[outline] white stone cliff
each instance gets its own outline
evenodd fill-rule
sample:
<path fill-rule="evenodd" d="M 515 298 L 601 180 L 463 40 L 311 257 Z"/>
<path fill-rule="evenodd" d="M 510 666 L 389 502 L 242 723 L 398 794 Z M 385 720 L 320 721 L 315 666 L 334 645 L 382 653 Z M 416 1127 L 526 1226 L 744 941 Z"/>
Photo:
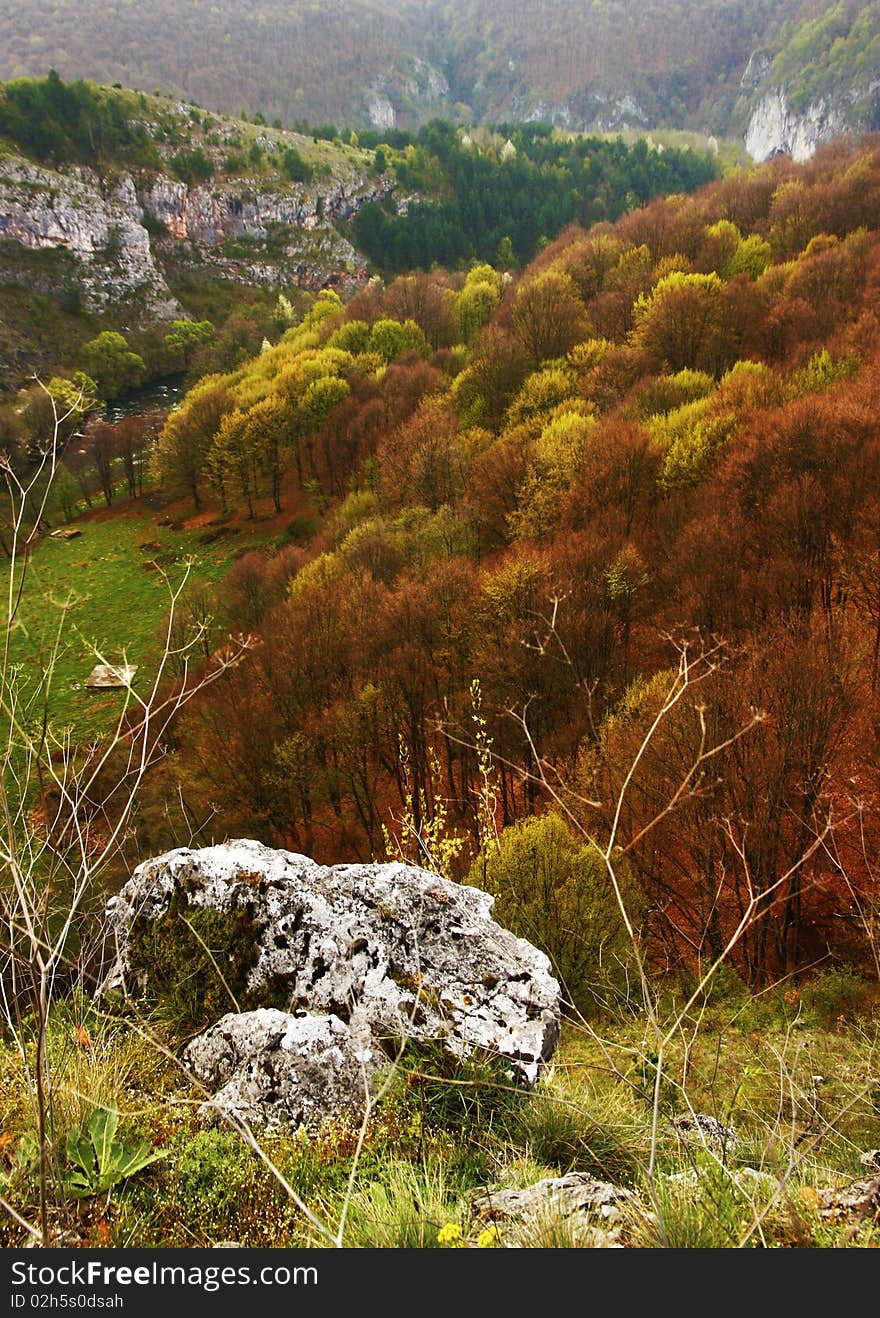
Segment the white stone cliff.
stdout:
<path fill-rule="evenodd" d="M 317 288 L 343 270 L 355 271 L 363 262 L 353 247 L 332 227 L 335 221 L 350 219 L 365 202 L 378 199 L 391 184 L 359 173 L 287 189 L 236 178 L 194 187 L 161 174 L 127 173 L 107 178 L 83 166 L 54 170 L 14 157 L 0 158 L 0 241 L 29 249 L 62 248 L 76 259 L 86 306 L 97 311 L 132 296 L 139 296 L 149 314 L 161 319 L 182 314 L 168 287 L 150 228 L 187 245 L 175 255 L 189 265 L 210 265 L 225 277 L 274 286 L 295 282 Z M 230 238 L 265 240 L 274 225 L 288 226 L 289 232 L 273 260 L 256 248 L 252 256 L 230 256 L 218 249 Z"/>
<path fill-rule="evenodd" d="M 845 133 L 848 125 L 844 109 L 825 96 L 801 112 L 795 112 L 790 107 L 785 89 L 780 87 L 769 90 L 763 95 L 752 112 L 745 136 L 745 147 L 754 161 L 761 162 L 778 153 L 786 153 L 798 162 L 810 159 L 819 145 Z"/>

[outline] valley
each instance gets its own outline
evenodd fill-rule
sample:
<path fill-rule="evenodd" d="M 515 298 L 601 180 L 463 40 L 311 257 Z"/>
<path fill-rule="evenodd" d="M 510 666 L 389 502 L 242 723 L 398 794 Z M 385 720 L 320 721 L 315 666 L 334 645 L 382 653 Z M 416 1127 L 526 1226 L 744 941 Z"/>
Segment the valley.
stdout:
<path fill-rule="evenodd" d="M 880 376 L 880 138 L 872 132 L 873 6 L 737 3 L 646 6 L 542 3 L 543 48 L 506 3 L 461 0 L 418 21 L 410 5 L 287 6 L 285 21 L 340 40 L 325 102 L 302 96 L 296 124 L 280 99 L 256 106 L 233 79 L 236 117 L 184 98 L 233 45 L 256 80 L 272 4 L 243 19 L 236 6 L 173 8 L 152 52 L 177 78 L 173 95 L 104 85 L 67 66 L 25 77 L 23 44 L 10 40 L 0 97 L 0 452 L 7 496 L 0 524 L 0 901 L 0 1240 L 6 1250 L 409 1249 L 870 1249 L 880 1232 L 880 886 Z M 121 72 L 147 10 L 138 0 L 108 12 L 102 76 Z M 589 67 L 591 102 L 573 36 L 612 31 L 627 39 Z M 722 60 L 705 24 L 723 19 L 732 33 Z M 69 34 L 73 15 L 60 5 L 46 34 Z M 188 60 L 195 23 L 212 58 Z"/>

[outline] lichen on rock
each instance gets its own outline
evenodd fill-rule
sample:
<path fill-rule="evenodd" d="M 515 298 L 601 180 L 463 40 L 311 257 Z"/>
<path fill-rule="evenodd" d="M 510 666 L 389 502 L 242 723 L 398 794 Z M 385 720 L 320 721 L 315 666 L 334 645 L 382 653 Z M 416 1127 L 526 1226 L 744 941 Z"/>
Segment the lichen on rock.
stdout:
<path fill-rule="evenodd" d="M 561 993 L 545 954 L 492 920 L 493 897 L 479 889 L 451 882 L 421 868 L 403 864 L 318 865 L 308 857 L 243 840 L 197 850 L 181 848 L 139 865 L 107 911 L 118 954 L 104 986 L 149 995 L 159 1002 L 177 1001 L 183 984 L 193 1008 L 189 1028 L 209 1027 L 203 1039 L 233 1038 L 246 1073 L 251 1065 L 254 1028 L 271 1020 L 259 1012 L 268 1008 L 292 1019 L 333 1020 L 359 1035 L 358 1054 L 364 1056 L 363 1033 L 366 1029 L 376 1058 L 394 1056 L 406 1042 L 440 1042 L 451 1056 L 462 1059 L 478 1051 L 505 1059 L 513 1079 L 531 1086 L 554 1051 L 559 1031 Z M 241 1022 L 215 1023 L 223 1007 Z M 190 1044 L 191 1056 L 204 1058 L 203 1047 Z M 335 1025 L 334 1047 L 344 1043 Z M 279 1028 L 278 1016 L 271 1016 L 272 1031 Z"/>
<path fill-rule="evenodd" d="M 359 1117 L 365 1108 L 379 1060 L 365 1021 L 344 1022 L 334 1015 L 296 1014 L 265 1008 L 246 1013 L 229 1013 L 191 1042 L 184 1051 L 184 1059 L 197 1079 L 217 1091 L 200 1107 L 199 1114 L 209 1122 L 224 1119 L 267 1127 L 290 1126 L 316 1130 L 327 1117 L 343 1112 Z"/>

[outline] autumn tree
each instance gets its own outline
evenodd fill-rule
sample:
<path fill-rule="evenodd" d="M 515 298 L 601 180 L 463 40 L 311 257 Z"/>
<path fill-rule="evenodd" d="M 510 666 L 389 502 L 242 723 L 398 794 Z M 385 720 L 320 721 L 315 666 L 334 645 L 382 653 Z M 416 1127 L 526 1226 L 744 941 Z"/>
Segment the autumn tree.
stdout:
<path fill-rule="evenodd" d="M 202 380 L 187 396 L 181 406 L 170 414 L 165 422 L 152 457 L 152 463 L 158 479 L 174 486 L 183 486 L 188 489 L 196 508 L 201 507 L 201 486 L 206 473 L 208 454 L 223 417 L 234 404 L 224 377 L 210 376 Z"/>
<path fill-rule="evenodd" d="M 563 356 L 576 343 L 587 336 L 589 331 L 583 305 L 571 276 L 552 269 L 532 279 L 525 279 L 518 285 L 510 314 L 511 333 L 530 363 L 535 366 L 550 359 Z"/>
<path fill-rule="evenodd" d="M 665 365 L 672 372 L 688 368 L 716 373 L 723 367 L 730 352 L 730 344 L 725 332 L 723 282 L 716 273 L 704 274 L 673 272 L 660 280 L 648 295 L 640 295 L 634 309 L 633 340 L 636 346 L 644 350 L 657 367 Z"/>
<path fill-rule="evenodd" d="M 85 437 L 86 454 L 93 465 L 107 506 L 111 506 L 114 490 L 114 467 L 119 454 L 117 435 L 115 426 L 105 421 L 94 420 L 87 426 Z"/>

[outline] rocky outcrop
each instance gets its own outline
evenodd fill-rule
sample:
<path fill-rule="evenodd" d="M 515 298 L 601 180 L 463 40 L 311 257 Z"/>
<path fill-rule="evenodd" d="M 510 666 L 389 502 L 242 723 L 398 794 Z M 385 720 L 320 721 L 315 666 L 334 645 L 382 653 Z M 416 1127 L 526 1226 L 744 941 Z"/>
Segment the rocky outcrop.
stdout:
<path fill-rule="evenodd" d="M 174 237 L 206 246 L 216 246 L 231 238 L 265 238 L 274 224 L 312 231 L 332 222 L 349 220 L 366 202 L 380 200 L 390 185 L 356 174 L 346 181 L 334 180 L 323 186 L 285 192 L 258 187 L 254 181 L 239 184 L 231 180 L 216 186 L 199 185 L 191 186 L 161 175 L 141 178 L 137 186 L 137 199 L 142 211 L 163 224 Z"/>
<path fill-rule="evenodd" d="M 817 1205 L 822 1216 L 838 1223 L 847 1223 L 855 1226 L 862 1222 L 880 1220 L 880 1175 L 874 1175 L 868 1178 L 855 1181 L 846 1186 L 820 1189 L 817 1193 Z"/>
<path fill-rule="evenodd" d="M 401 119 L 411 121 L 442 114 L 448 110 L 451 96 L 449 82 L 439 70 L 427 61 L 416 56 L 404 72 L 394 69 L 381 74 L 367 89 L 365 99 L 367 115 L 371 127 L 383 131 L 395 128 Z"/>
<path fill-rule="evenodd" d="M 140 295 L 147 312 L 159 318 L 182 314 L 154 260 L 132 178 L 126 174 L 105 188 L 95 172 L 75 167 L 60 173 L 11 157 L 0 159 L 0 240 L 34 250 L 55 247 L 65 248 L 76 260 L 83 293 L 90 308 L 100 311 L 112 303 Z"/>
<path fill-rule="evenodd" d="M 227 279 L 274 288 L 295 285 L 311 289 L 352 281 L 354 288 L 366 280 L 362 258 L 333 225 L 349 219 L 367 202 L 379 200 L 392 185 L 387 178 L 373 179 L 363 170 L 349 168 L 344 176 L 283 188 L 252 180 L 226 179 L 214 185 L 190 185 L 155 172 L 125 173 L 109 179 L 81 166 L 54 171 L 15 157 L 0 158 L 0 242 L 33 250 L 52 248 L 68 252 L 75 262 L 74 275 L 88 309 L 98 312 L 135 297 L 145 318 L 163 319 L 184 314 L 164 279 L 163 262 L 170 257 L 178 267 L 209 268 Z M 16 278 L 15 261 L 4 261 L 0 278 Z"/>
<path fill-rule="evenodd" d="M 791 109 L 785 89 L 777 87 L 765 93 L 752 111 L 745 136 L 745 146 L 753 160 L 759 162 L 779 153 L 789 154 L 796 161 L 803 161 L 811 157 L 819 145 L 843 134 L 849 126 L 845 109 L 828 98 L 823 98 L 799 113 Z"/>
<path fill-rule="evenodd" d="M 595 1247 L 614 1247 L 622 1244 L 627 1221 L 644 1212 L 634 1194 L 628 1190 L 597 1180 L 584 1173 L 570 1173 L 564 1176 L 543 1179 L 524 1189 L 488 1189 L 475 1196 L 471 1204 L 470 1230 L 472 1235 L 495 1226 L 498 1233 L 498 1243 L 504 1247 L 527 1247 L 534 1244 L 536 1230 L 555 1222 L 566 1224 L 577 1238 L 577 1244 Z"/>
<path fill-rule="evenodd" d="M 525 122 L 548 122 L 568 132 L 615 132 L 627 130 L 639 131 L 651 126 L 651 117 L 630 91 L 621 91 L 605 95 L 592 91 L 581 93 L 568 101 L 557 102 L 522 94 L 512 95 L 507 117 Z"/>
<path fill-rule="evenodd" d="M 736 1149 L 738 1142 L 735 1131 L 710 1114 L 700 1113 L 682 1115 L 671 1120 L 670 1125 L 676 1137 L 682 1144 L 690 1146 L 702 1146 L 723 1157 Z"/>
<path fill-rule="evenodd" d="M 361 1071 L 350 1103 L 363 1102 L 362 1067 L 397 1054 L 405 1043 L 439 1042 L 450 1055 L 461 1059 L 479 1050 L 501 1058 L 516 1080 L 532 1085 L 557 1045 L 561 992 L 543 952 L 499 926 L 491 917 L 493 899 L 486 893 L 405 864 L 320 866 L 307 857 L 243 840 L 199 850 L 177 849 L 139 866 L 107 910 L 118 955 L 104 987 L 160 996 L 174 988 L 162 966 L 188 963 L 190 996 L 199 990 L 205 1012 L 217 998 L 218 983 L 242 1010 L 211 1026 L 188 1053 L 199 1074 L 225 1087 L 223 1104 L 241 1098 L 249 1109 L 261 1107 L 254 1088 L 263 1048 L 275 1058 L 269 1090 L 294 1119 L 302 1118 L 294 1080 L 303 1046 L 340 1049 L 333 1071 L 350 1077 L 355 1059 Z M 202 988 L 191 957 L 206 940 L 191 935 L 198 914 L 210 919 L 213 945 L 226 938 L 222 976 L 213 959 L 205 965 Z"/>

